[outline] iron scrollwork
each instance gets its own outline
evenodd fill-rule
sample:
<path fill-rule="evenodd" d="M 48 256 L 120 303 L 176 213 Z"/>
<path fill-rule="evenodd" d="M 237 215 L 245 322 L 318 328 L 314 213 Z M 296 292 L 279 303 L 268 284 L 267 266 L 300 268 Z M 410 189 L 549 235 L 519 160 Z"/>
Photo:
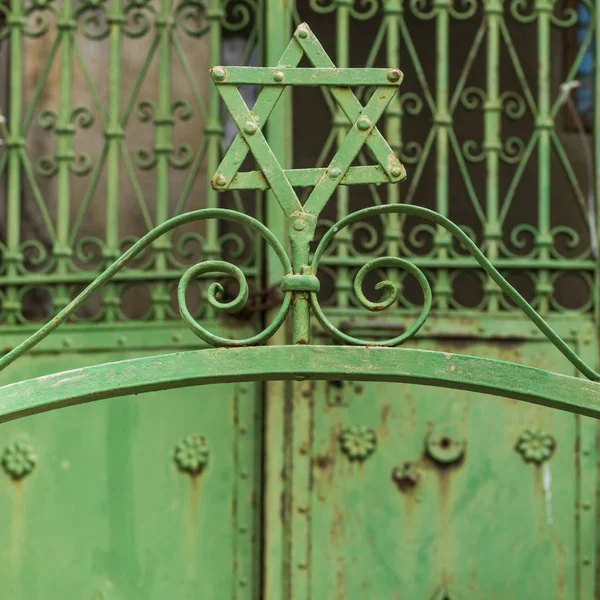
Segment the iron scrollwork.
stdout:
<path fill-rule="evenodd" d="M 232 300 L 226 300 L 224 285 L 218 281 L 209 285 L 205 297 L 210 308 L 218 312 L 237 313 L 243 309 L 249 299 L 249 288 L 245 273 L 238 265 L 224 259 L 196 233 L 185 233 L 175 245 L 184 259 L 187 240 L 199 242 L 204 259 L 187 267 L 179 282 L 177 293 L 181 317 L 190 330 L 209 345 L 227 347 L 263 344 L 273 336 L 291 312 L 294 344 L 310 344 L 310 313 L 336 341 L 351 345 L 398 346 L 416 335 L 425 322 L 433 305 L 433 293 L 428 274 L 413 261 L 387 253 L 372 257 L 355 272 L 351 285 L 359 305 L 371 312 L 380 312 L 400 302 L 399 286 L 386 275 L 399 270 L 416 279 L 423 297 L 421 309 L 413 324 L 400 334 L 385 340 L 364 340 L 341 331 L 325 314 L 319 299 L 321 283 L 317 275 L 337 234 L 350 235 L 360 229 L 367 233 L 366 251 L 374 248 L 377 232 L 367 221 L 373 218 L 419 218 L 427 223 L 414 228 L 412 243 L 419 245 L 418 235 L 424 233 L 443 241 L 451 256 L 457 251 L 452 244 L 453 239 L 479 266 L 512 305 L 522 311 L 580 372 L 593 381 L 600 381 L 600 376 L 581 359 L 495 267 L 479 248 L 472 231 L 458 225 L 439 212 L 409 204 L 391 203 L 364 209 L 351 213 L 329 226 L 311 255 L 310 250 L 322 211 L 338 187 L 359 184 L 395 184 L 405 178 L 405 168 L 375 125 L 393 99 L 402 81 L 402 74 L 397 68 L 337 69 L 307 24 L 300 24 L 279 64 L 271 68 L 212 67 L 211 76 L 239 131 L 212 178 L 212 186 L 216 191 L 270 188 L 287 218 L 291 251 L 289 255 L 276 235 L 258 220 L 239 210 L 211 208 L 189 212 L 167 220 L 136 241 L 99 276 L 60 311 L 57 316 L 17 347 L 0 359 L 0 370 L 38 343 L 75 313 L 91 295 L 108 282 L 128 264 L 139 258 L 157 240 L 181 226 L 202 221 L 225 220 L 250 230 L 273 250 L 282 266 L 281 305 L 269 324 L 261 332 L 243 339 L 232 339 L 216 335 L 199 322 L 187 303 L 187 292 L 192 282 L 218 274 L 225 275 L 237 284 L 237 292 Z M 326 86 L 348 124 L 348 133 L 326 168 L 283 170 L 270 149 L 261 129 L 287 85 L 319 85 Z M 238 89 L 239 85 L 259 85 L 262 89 L 251 112 Z M 369 300 L 365 291 L 366 281 L 379 272 L 387 274 L 373 287 L 383 295 L 378 301 Z M 501 101 L 510 116 L 519 116 L 522 106 L 518 97 L 506 96 Z M 354 166 L 354 160 L 365 145 L 375 163 Z M 352 87 L 371 87 L 374 91 L 364 105 L 352 91 Z M 241 173 L 241 167 L 249 153 L 253 153 L 260 170 Z M 537 294 L 547 295 L 552 285 L 548 280 L 533 282 Z M 293 187 L 313 187 L 307 199 L 301 203 Z M 570 249 L 578 240 L 564 229 L 556 229 L 551 235 L 566 235 Z M 442 285 L 439 280 L 434 287 L 436 293 L 449 295 L 450 278 Z M 173 104 L 170 117 L 178 110 L 186 114 L 186 104 Z M 305 55 L 315 69 L 297 67 Z M 141 103 L 141 115 L 146 118 L 151 105 Z M 520 246 L 519 232 L 514 230 L 512 244 Z M 82 263 L 90 257 L 80 248 Z M 87 116 L 74 111 L 72 120 Z M 171 246 L 160 246 L 168 256 Z M 420 0 L 414 0 L 413 5 L 422 7 Z"/>

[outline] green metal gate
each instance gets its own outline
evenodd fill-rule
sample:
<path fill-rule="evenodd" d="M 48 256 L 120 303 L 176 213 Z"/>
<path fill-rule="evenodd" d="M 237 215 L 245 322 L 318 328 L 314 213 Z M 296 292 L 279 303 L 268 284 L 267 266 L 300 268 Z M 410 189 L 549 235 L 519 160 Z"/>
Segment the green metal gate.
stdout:
<path fill-rule="evenodd" d="M 0 164 L 6 204 L 0 276 L 5 366 L 28 350 L 4 375 L 6 383 L 75 368 L 80 370 L 3 387 L 0 409 L 5 420 L 103 398 L 113 399 L 3 424 L 3 581 L 12 598 L 47 598 L 49 586 L 62 596 L 101 598 L 225 597 L 310 598 L 591 598 L 596 586 L 596 448 L 597 384 L 567 376 L 582 373 L 595 382 L 597 283 L 594 186 L 585 173 L 588 116 L 584 68 L 593 50 L 595 6 L 584 2 L 555 15 L 552 4 L 412 2 L 321 3 L 156 1 L 11 2 L 3 5 L 7 86 L 5 144 Z M 164 353 L 213 346 L 245 346 L 265 343 L 278 347 Z M 62 316 L 11 352 L 42 321 L 62 310 Z M 466 354 L 537 366 L 544 371 L 459 356 Z M 563 73 L 551 56 L 559 47 L 569 59 Z M 583 80 L 567 108 L 567 93 L 574 80 Z M 410 341 L 415 350 L 375 349 Z M 486 400 L 481 392 L 528 401 Z M 266 69 L 239 69 L 265 61 Z"/>

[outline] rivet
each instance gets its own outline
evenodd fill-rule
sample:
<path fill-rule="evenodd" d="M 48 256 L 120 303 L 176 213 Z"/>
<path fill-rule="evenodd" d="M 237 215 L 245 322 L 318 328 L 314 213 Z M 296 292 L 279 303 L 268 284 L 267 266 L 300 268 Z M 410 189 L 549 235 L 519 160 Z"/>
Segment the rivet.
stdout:
<path fill-rule="evenodd" d="M 224 175 L 220 175 L 216 177 L 215 181 L 217 185 L 222 186 L 226 185 L 227 181 L 227 179 Z"/>
<path fill-rule="evenodd" d="M 591 504 L 588 502 L 584 502 L 583 505 L 583 509 L 586 510 L 590 510 L 591 508 Z"/>
<path fill-rule="evenodd" d="M 276 71 L 273 75 L 273 77 L 274 81 L 278 82 L 282 82 L 284 79 L 284 73 L 280 71 Z"/>
<path fill-rule="evenodd" d="M 181 341 L 182 337 L 181 334 L 174 334 L 172 337 L 172 341 L 176 343 Z"/>
<path fill-rule="evenodd" d="M 249 582 L 245 579 L 240 579 L 239 584 L 240 587 L 247 587 L 248 583 Z"/>
<path fill-rule="evenodd" d="M 243 525 L 239 527 L 239 532 L 243 534 L 248 532 L 248 527 Z"/>
<path fill-rule="evenodd" d="M 299 218 L 295 220 L 293 226 L 295 230 L 300 231 L 304 230 L 306 223 L 301 219 Z"/>
<path fill-rule="evenodd" d="M 243 435 L 245 435 L 248 431 L 248 429 L 246 427 L 242 426 L 239 429 L 239 433 Z"/>
<path fill-rule="evenodd" d="M 591 451 L 588 449 L 584 449 L 583 451 L 583 455 L 585 456 L 589 456 L 591 455 Z"/>
<path fill-rule="evenodd" d="M 246 134 L 251 135 L 255 134 L 257 132 L 258 128 L 255 122 L 251 121 L 249 121 L 245 123 L 244 130 Z"/>
<path fill-rule="evenodd" d="M 297 566 L 297 568 L 301 570 L 305 570 L 307 567 L 306 563 L 298 563 Z"/>
<path fill-rule="evenodd" d="M 388 80 L 389 81 L 394 83 L 400 80 L 401 76 L 401 72 L 397 69 L 391 69 L 387 72 L 386 76 Z"/>
<path fill-rule="evenodd" d="M 357 126 L 359 130 L 364 131 L 368 130 L 371 126 L 371 122 L 368 117 L 367 117 L 363 115 L 358 119 Z"/>
<path fill-rule="evenodd" d="M 226 75 L 226 71 L 222 68 L 220 67 L 216 67 L 212 69 L 212 74 L 214 79 L 218 81 L 220 81 L 224 80 Z"/>
<path fill-rule="evenodd" d="M 308 453 L 308 448 L 306 444 L 304 444 L 300 447 L 299 451 L 301 455 L 307 455 Z"/>
<path fill-rule="evenodd" d="M 583 562 L 584 565 L 589 566 L 591 563 L 591 559 L 587 557 L 585 557 L 582 562 Z"/>
<path fill-rule="evenodd" d="M 394 167 L 391 171 L 392 176 L 395 177 L 400 177 L 402 173 L 402 171 L 400 167 Z"/>
<path fill-rule="evenodd" d="M 335 167 L 331 169 L 330 169 L 329 173 L 330 177 L 334 179 L 338 178 L 341 174 L 341 170 L 339 168 Z"/>
<path fill-rule="evenodd" d="M 308 30 L 303 26 L 302 26 L 298 28 L 297 32 L 299 37 L 303 39 L 306 39 L 308 36 Z"/>
<path fill-rule="evenodd" d="M 308 506 L 306 505 L 301 505 L 299 506 L 298 507 L 298 512 L 300 512 L 302 514 L 306 514 L 309 510 Z"/>
<path fill-rule="evenodd" d="M 120 336 L 117 340 L 118 345 L 123 346 L 126 344 L 126 339 L 124 336 Z"/>
<path fill-rule="evenodd" d="M 241 471 L 240 473 L 240 477 L 243 479 L 247 479 L 248 477 L 248 472 L 244 471 Z"/>
<path fill-rule="evenodd" d="M 63 341 L 63 346 L 67 348 L 72 347 L 73 343 L 73 340 L 70 338 L 65 338 Z"/>

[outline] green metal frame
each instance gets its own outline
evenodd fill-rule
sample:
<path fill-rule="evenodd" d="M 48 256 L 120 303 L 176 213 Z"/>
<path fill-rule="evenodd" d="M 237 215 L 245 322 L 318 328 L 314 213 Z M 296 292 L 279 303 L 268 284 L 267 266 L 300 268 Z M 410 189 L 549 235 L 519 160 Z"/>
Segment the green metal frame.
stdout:
<path fill-rule="evenodd" d="M 97 399 L 186 385 L 247 380 L 323 378 L 401 381 L 479 391 L 532 402 L 590 416 L 598 416 L 600 408 L 600 375 L 584 362 L 491 263 L 467 234 L 440 212 L 405 204 L 386 204 L 348 214 L 332 226 L 320 240 L 311 258 L 310 249 L 319 215 L 338 186 L 359 183 L 399 182 L 405 175 L 404 168 L 375 125 L 394 96 L 403 77 L 399 69 L 336 69 L 307 25 L 301 24 L 276 68 L 211 68 L 213 79 L 240 132 L 211 180 L 216 191 L 237 188 L 265 189 L 268 185 L 284 213 L 291 250 L 291 258 L 276 235 L 257 219 L 241 212 L 219 208 L 208 208 L 176 216 L 153 229 L 113 263 L 52 320 L 0 360 L 1 371 L 67 320 L 93 293 L 113 279 L 115 275 L 146 248 L 179 226 L 192 222 L 226 220 L 248 228 L 262 237 L 278 257 L 284 273 L 281 279 L 282 305 L 268 326 L 247 339 L 230 339 L 214 335 L 194 318 L 186 303 L 186 292 L 191 281 L 209 274 L 223 273 L 237 280 L 240 289 L 233 301 L 223 301 L 223 285 L 213 282 L 206 297 L 213 310 L 235 313 L 248 301 L 248 285 L 242 269 L 223 260 L 208 259 L 189 268 L 181 278 L 178 290 L 180 313 L 186 325 L 207 344 L 229 348 L 171 355 L 113 363 L 45 377 L 0 388 L 0 414 L 4 420 Z M 559 351 L 590 381 L 508 363 L 441 353 L 373 347 L 398 346 L 415 335 L 428 317 L 433 296 L 426 274 L 415 264 L 397 256 L 381 256 L 367 262 L 357 273 L 352 287 L 360 304 L 375 313 L 395 305 L 399 289 L 388 279 L 374 286 L 384 294 L 377 303 L 366 298 L 362 285 L 368 275 L 381 269 L 403 269 L 416 278 L 423 291 L 423 309 L 415 322 L 404 334 L 385 340 L 363 340 L 341 332 L 327 317 L 317 298 L 320 284 L 317 274 L 322 257 L 337 233 L 365 218 L 416 215 L 433 223 L 445 236 L 453 236 L 506 295 Z M 283 170 L 260 130 L 287 85 L 327 86 L 351 126 L 326 169 Z M 310 346 L 310 311 L 335 340 L 362 348 Z M 269 341 L 291 313 L 295 345 L 265 348 L 229 349 L 238 346 L 255 346 Z M 234 86 L 255 82 L 264 86 L 252 113 Z M 377 165 L 352 168 L 352 162 L 364 144 L 370 147 Z M 362 106 L 351 87 L 375 85 L 371 98 Z M 237 172 L 249 152 L 255 156 L 261 171 Z M 293 185 L 314 186 L 305 204 L 300 202 Z M 304 54 L 315 68 L 296 68 Z"/>

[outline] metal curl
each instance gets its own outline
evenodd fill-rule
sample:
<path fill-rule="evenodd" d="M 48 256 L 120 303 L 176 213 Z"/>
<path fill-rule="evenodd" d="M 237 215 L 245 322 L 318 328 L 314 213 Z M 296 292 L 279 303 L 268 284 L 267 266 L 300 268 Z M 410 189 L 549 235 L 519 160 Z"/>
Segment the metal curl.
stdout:
<path fill-rule="evenodd" d="M 39 13 L 45 12 L 49 12 L 56 16 L 57 12 L 56 8 L 53 6 L 50 0 L 33 0 L 29 6 L 24 12 L 24 15 L 26 19 L 26 24 L 23 30 L 24 36 L 28 37 L 37 38 L 41 37 L 47 33 L 50 25 L 47 16 Z M 33 19 L 33 26 L 31 26 L 32 20 L 29 18 L 35 13 L 36 13 Z"/>
<path fill-rule="evenodd" d="M 558 245 L 555 239 L 560 236 L 566 237 L 566 248 L 573 250 L 581 244 L 581 238 L 578 232 L 573 228 L 566 226 L 556 226 L 549 231 L 553 239 L 553 243 L 550 251 L 553 257 L 560 259 L 583 259 L 588 258 L 591 254 L 591 247 L 586 248 L 580 253 L 575 256 L 564 256 L 558 249 Z"/>
<path fill-rule="evenodd" d="M 171 113 L 174 118 L 178 118 L 183 121 L 189 120 L 193 115 L 192 107 L 188 101 L 181 99 L 174 101 L 171 107 Z"/>
<path fill-rule="evenodd" d="M 156 166 L 157 160 L 155 153 L 151 150 L 140 148 L 135 151 L 134 156 L 134 162 L 137 166 L 143 170 L 150 170 Z"/>
<path fill-rule="evenodd" d="M 462 12 L 458 11 L 452 4 L 449 10 L 449 14 L 456 20 L 466 20 L 473 17 L 476 13 L 477 9 L 477 0 L 461 0 L 461 2 L 466 8 Z"/>
<path fill-rule="evenodd" d="M 176 169 L 183 169 L 188 167 L 191 163 L 193 159 L 194 155 L 192 148 L 189 144 L 181 144 L 176 146 L 168 157 L 168 161 L 171 166 Z"/>
<path fill-rule="evenodd" d="M 530 13 L 526 15 L 523 11 L 528 8 L 527 3 L 528 5 L 528 0 L 513 0 L 510 4 L 510 12 L 513 18 L 517 21 L 522 24 L 530 24 L 534 22 L 537 18 L 537 14 L 532 8 Z"/>
<path fill-rule="evenodd" d="M 569 28 L 573 26 L 577 23 L 578 19 L 577 11 L 570 7 L 563 8 L 562 17 L 560 17 L 553 12 L 550 16 L 550 20 L 553 25 L 560 28 Z M 554 2 L 555 7 L 559 2 Z"/>
<path fill-rule="evenodd" d="M 474 86 L 472 86 L 464 89 L 460 96 L 461 102 L 465 109 L 472 111 L 482 108 L 487 96 L 485 90 Z"/>
<path fill-rule="evenodd" d="M 398 154 L 398 158 L 403 162 L 409 164 L 417 164 L 422 156 L 423 149 L 422 145 L 415 141 L 411 141 L 404 144 L 403 145 L 401 150 Z"/>
<path fill-rule="evenodd" d="M 414 249 L 424 249 L 428 242 L 432 243 L 435 237 L 435 228 L 426 223 L 420 223 L 411 228 L 408 237 L 408 242 Z M 429 239 L 423 235 L 424 234 L 429 235 Z"/>
<path fill-rule="evenodd" d="M 225 12 L 225 17 L 222 24 L 224 29 L 232 32 L 236 32 L 242 30 L 250 24 L 252 17 L 252 13 L 256 14 L 257 8 L 255 2 L 248 0 L 243 0 L 243 4 L 240 0 L 225 0 L 223 8 Z M 234 21 L 229 20 L 229 16 L 233 17 Z M 231 6 L 233 2 L 237 3 Z"/>
<path fill-rule="evenodd" d="M 475 243 L 477 242 L 477 237 L 475 231 L 470 227 L 466 225 L 462 224 L 459 226 L 466 235 Z M 465 255 L 459 251 L 461 250 L 454 248 L 452 245 L 449 249 L 449 253 L 451 256 L 460 257 Z"/>
<path fill-rule="evenodd" d="M 80 176 L 84 176 L 90 173 L 92 169 L 93 165 L 93 161 L 90 155 L 86 153 L 82 152 L 74 157 L 74 159 L 70 162 L 69 167 L 70 171 L 75 175 Z"/>
<path fill-rule="evenodd" d="M 522 95 L 514 91 L 508 91 L 502 93 L 499 99 L 503 110 L 507 117 L 512 120 L 516 120 L 522 118 L 526 112 L 527 106 L 525 101 Z"/>
<path fill-rule="evenodd" d="M 94 115 L 90 108 L 83 106 L 81 106 L 76 108 L 71 112 L 70 119 L 72 123 L 82 129 L 87 129 L 93 125 L 94 121 Z"/>
<path fill-rule="evenodd" d="M 360 21 L 366 21 L 372 18 L 377 14 L 379 7 L 378 0 L 359 0 L 358 5 L 365 8 L 362 12 L 353 4 L 350 8 L 350 14 L 353 19 Z"/>
<path fill-rule="evenodd" d="M 202 0 L 185 0 L 176 7 L 175 14 L 175 24 L 181 28 L 186 34 L 197 38 L 201 37 L 209 31 L 209 24 L 205 17 L 208 6 L 206 2 Z"/>
<path fill-rule="evenodd" d="M 324 2 L 324 0 L 310 0 L 309 5 L 312 11 L 318 14 L 328 14 L 334 12 L 336 8 L 337 4 L 334 0 Z"/>
<path fill-rule="evenodd" d="M 282 245 L 271 231 L 263 224 L 253 217 L 233 210 L 220 208 L 210 208 L 197 210 L 169 219 L 146 234 L 107 268 L 72 301 L 46 324 L 12 350 L 0 358 L 0 371 L 12 363 L 20 356 L 38 344 L 63 323 L 97 291 L 110 281 L 142 251 L 151 245 L 159 238 L 180 226 L 194 222 L 212 219 L 219 219 L 232 222 L 249 228 L 260 235 L 273 250 L 281 263 L 285 274 L 292 274 L 292 268 L 290 260 Z M 251 338 L 243 340 L 229 340 L 225 338 L 216 338 L 215 343 L 222 346 L 239 346 L 263 343 L 277 331 L 285 319 L 291 303 L 291 291 L 285 295 L 280 309 L 272 323 L 264 330 Z"/>
<path fill-rule="evenodd" d="M 84 0 L 74 14 L 76 22 L 81 18 L 81 31 L 85 38 L 97 41 L 108 38 L 110 31 L 110 26 L 108 22 L 106 2 L 97 0 Z"/>
<path fill-rule="evenodd" d="M 227 249 L 227 255 L 234 259 L 238 260 L 242 258 L 246 247 L 243 238 L 237 233 L 230 232 L 223 235 L 219 238 L 218 243 L 219 246 L 224 249 L 227 245 L 231 245 L 233 247 Z M 251 252 L 248 261 L 251 258 L 253 253 Z"/>
<path fill-rule="evenodd" d="M 417 94 L 413 92 L 407 92 L 399 96 L 398 101 L 403 112 L 404 113 L 413 116 L 415 116 L 421 113 L 424 104 L 422 98 Z"/>
<path fill-rule="evenodd" d="M 527 244 L 527 240 L 522 235 L 527 233 L 535 240 L 538 234 L 537 229 L 532 225 L 526 223 L 522 223 L 513 228 L 510 234 L 509 238 L 512 245 L 516 248 L 521 250 L 525 248 Z"/>
<path fill-rule="evenodd" d="M 365 295 L 363 289 L 363 283 L 368 274 L 376 269 L 389 268 L 404 269 L 416 278 L 423 292 L 424 298 L 422 310 L 415 323 L 400 335 L 386 340 L 367 341 L 344 333 L 334 326 L 325 315 L 320 305 L 316 291 L 310 293 L 311 308 L 320 324 L 338 341 L 351 345 L 388 346 L 397 346 L 411 338 L 417 333 L 424 323 L 432 307 L 432 291 L 426 276 L 418 267 L 406 260 L 398 257 L 385 256 L 371 260 L 358 271 L 353 283 L 353 287 L 356 297 L 361 305 L 369 311 L 383 311 L 397 302 L 399 294 L 398 287 L 392 282 L 388 280 L 379 281 L 375 286 L 376 290 L 384 292 L 381 300 L 377 302 L 370 301 Z M 318 270 L 318 262 L 313 261 L 313 269 Z"/>
<path fill-rule="evenodd" d="M 339 221 L 323 236 L 314 253 L 312 264 L 312 271 L 316 272 L 325 249 L 329 244 L 336 233 L 355 222 L 374 217 L 380 217 L 385 214 L 398 214 L 418 217 L 432 222 L 445 229 L 460 242 L 492 280 L 498 285 L 501 290 L 536 326 L 542 333 L 584 376 L 593 381 L 600 382 L 600 375 L 585 363 L 503 276 L 462 229 L 446 217 L 434 211 L 423 207 L 405 204 L 392 204 L 363 209 L 350 214 Z M 315 292 L 311 292 L 311 305 L 320 311 Z M 0 359 L 0 369 L 2 366 L 2 359 Z M 320 315 L 324 317 L 321 310 Z"/>
<path fill-rule="evenodd" d="M 427 0 L 410 0 L 410 4 L 409 4 L 411 12 L 418 18 L 422 20 L 430 20 L 435 18 L 439 13 L 439 7 L 433 6 L 428 12 L 426 9 Z"/>
<path fill-rule="evenodd" d="M 514 164 L 519 162 L 522 158 L 525 151 L 525 144 L 522 139 L 512 136 L 506 139 L 499 154 L 501 160 L 508 164 Z"/>
<path fill-rule="evenodd" d="M 133 0 L 129 2 L 124 10 L 125 22 L 122 30 L 124 35 L 133 39 L 142 37 L 150 31 L 151 27 L 151 22 L 147 12 L 151 15 L 155 15 L 156 11 L 149 0 Z"/>
<path fill-rule="evenodd" d="M 35 170 L 40 176 L 48 178 L 53 177 L 58 171 L 58 166 L 55 160 L 49 156 L 43 156 L 38 158 L 35 164 Z"/>
<path fill-rule="evenodd" d="M 137 103 L 135 107 L 135 113 L 138 120 L 145 123 L 151 121 L 155 117 L 157 109 L 156 105 L 153 101 L 149 100 L 142 100 Z"/>
<path fill-rule="evenodd" d="M 98 238 L 90 236 L 86 236 L 77 240 L 73 249 L 75 259 L 80 263 L 84 265 L 92 265 L 95 261 L 100 262 L 105 251 L 106 247 L 103 241 Z"/>
<path fill-rule="evenodd" d="M 56 112 L 50 109 L 43 109 L 38 116 L 38 123 L 41 128 L 46 131 L 51 131 L 55 129 L 58 116 Z"/>
<path fill-rule="evenodd" d="M 482 162 L 486 156 L 485 148 L 484 150 L 479 143 L 474 140 L 466 140 L 462 145 L 462 152 L 464 156 L 469 162 L 476 163 Z"/>
<path fill-rule="evenodd" d="M 20 243 L 19 250 L 22 255 L 25 255 L 32 250 L 34 253 L 27 256 L 27 261 L 23 260 L 21 264 L 21 272 L 25 274 L 30 271 L 26 268 L 26 264 L 32 266 L 37 274 L 48 272 L 53 268 L 55 263 L 48 247 L 38 240 L 33 239 Z M 41 269 L 40 269 L 43 265 L 46 265 Z"/>
<path fill-rule="evenodd" d="M 375 227 L 370 223 L 360 222 L 349 228 L 351 232 L 351 236 L 354 238 L 357 232 L 362 231 L 366 232 L 367 236 L 368 236 L 366 240 L 361 240 L 360 245 L 366 251 L 370 252 L 376 249 L 380 240 L 380 238 Z M 353 244 L 350 248 L 351 253 L 362 253 L 361 251 L 357 251 Z"/>

